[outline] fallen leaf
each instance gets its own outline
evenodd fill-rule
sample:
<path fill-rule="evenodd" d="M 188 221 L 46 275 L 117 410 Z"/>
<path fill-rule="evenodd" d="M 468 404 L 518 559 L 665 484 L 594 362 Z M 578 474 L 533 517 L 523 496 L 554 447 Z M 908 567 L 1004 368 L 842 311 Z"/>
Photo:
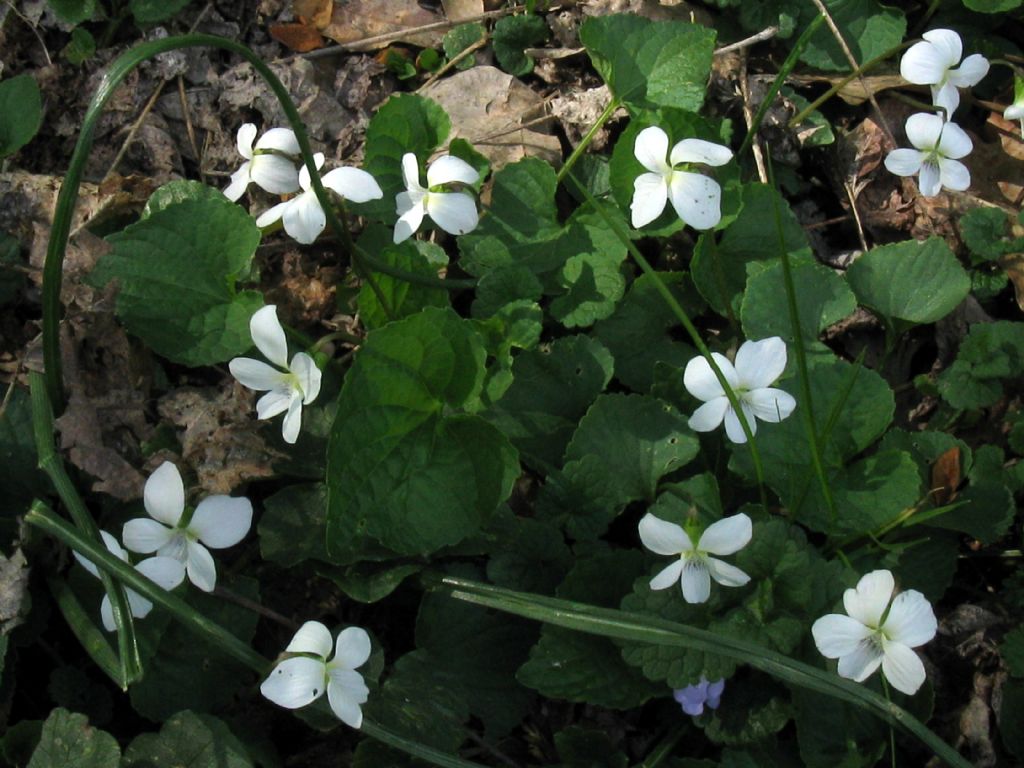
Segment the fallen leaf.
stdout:
<path fill-rule="evenodd" d="M 0 635 L 6 635 L 12 630 L 23 622 L 22 610 L 27 596 L 30 570 L 22 551 L 18 547 L 9 558 L 0 553 Z"/>
<path fill-rule="evenodd" d="M 286 23 L 271 25 L 269 29 L 270 36 L 290 49 L 301 53 L 317 49 L 324 45 L 324 38 L 316 27 L 308 24 L 299 22 L 300 23 Z"/>
<path fill-rule="evenodd" d="M 961 460 L 959 447 L 954 446 L 940 455 L 932 465 L 931 476 L 931 491 L 934 503 L 938 506 L 948 504 L 957 497 L 957 489 L 962 479 L 961 472 Z"/>
<path fill-rule="evenodd" d="M 871 96 L 892 88 L 903 87 L 907 86 L 907 81 L 897 75 L 877 75 L 854 79 L 839 89 L 837 95 L 848 104 L 856 106 L 863 104 Z M 806 85 L 820 83 L 826 83 L 833 85 L 844 80 L 846 76 L 801 75 L 789 77 L 790 81 L 798 85 Z"/>
<path fill-rule="evenodd" d="M 323 28 L 329 24 L 332 17 L 334 6 L 333 0 L 293 0 L 293 11 L 301 20 L 319 28 Z"/>
<path fill-rule="evenodd" d="M 400 37 L 370 45 L 365 48 L 376 50 L 394 42 L 399 41 L 423 47 L 438 47 L 446 30 L 441 29 L 424 32 L 416 31 L 420 27 L 445 21 L 441 15 L 421 7 L 416 0 L 350 0 L 346 2 L 335 2 L 330 19 L 320 30 L 322 34 L 340 44 L 347 45 L 369 38 L 392 33 L 405 32 Z"/>
<path fill-rule="evenodd" d="M 585 133 L 596 123 L 598 118 L 611 100 L 611 95 L 607 85 L 596 88 L 583 90 L 572 90 L 551 100 L 550 105 L 551 112 L 561 123 L 572 144 L 577 144 Z M 599 151 L 607 144 L 610 120 L 591 140 L 591 151 Z M 612 120 L 627 114 L 623 107 L 613 114 Z"/>
<path fill-rule="evenodd" d="M 1014 287 L 1016 301 L 1019 308 L 1024 312 L 1024 253 L 1018 253 L 1014 254 L 1008 254 L 1001 257 L 998 263 L 1003 268 Z"/>
<path fill-rule="evenodd" d="M 442 4 L 445 14 L 450 21 L 460 21 L 478 16 L 484 13 L 484 7 L 483 0 L 442 0 Z"/>

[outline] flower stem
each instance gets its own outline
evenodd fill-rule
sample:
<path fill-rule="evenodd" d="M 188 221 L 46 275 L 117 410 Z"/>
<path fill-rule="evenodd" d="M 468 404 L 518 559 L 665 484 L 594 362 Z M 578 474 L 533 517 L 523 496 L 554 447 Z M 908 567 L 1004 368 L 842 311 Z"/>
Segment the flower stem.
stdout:
<path fill-rule="evenodd" d="M 556 178 L 556 184 L 560 184 L 564 180 L 578 160 L 583 154 L 599 130 L 622 104 L 621 99 L 613 97 L 609 103 L 572 152 L 558 172 Z"/>

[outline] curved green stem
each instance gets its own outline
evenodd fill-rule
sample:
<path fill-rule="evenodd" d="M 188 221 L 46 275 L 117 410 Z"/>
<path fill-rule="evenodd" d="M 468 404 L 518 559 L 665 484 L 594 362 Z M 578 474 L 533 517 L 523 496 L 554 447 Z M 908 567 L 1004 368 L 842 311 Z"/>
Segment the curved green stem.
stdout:
<path fill-rule="evenodd" d="M 622 104 L 623 100 L 613 97 L 609 103 L 572 152 L 558 172 L 556 178 L 556 184 L 560 184 L 571 171 L 574 165 L 586 150 L 599 130 Z"/>

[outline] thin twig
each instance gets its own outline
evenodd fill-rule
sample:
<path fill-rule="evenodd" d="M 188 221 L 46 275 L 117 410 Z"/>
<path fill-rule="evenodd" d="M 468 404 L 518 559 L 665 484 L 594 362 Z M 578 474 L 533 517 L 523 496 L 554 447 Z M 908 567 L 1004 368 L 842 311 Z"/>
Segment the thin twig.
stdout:
<path fill-rule="evenodd" d="M 294 631 L 300 627 L 298 623 L 259 603 L 225 588 L 221 586 L 216 586 L 213 591 L 213 595 L 234 603 L 246 609 L 263 616 Z"/>
<path fill-rule="evenodd" d="M 770 26 L 765 29 L 747 38 L 721 47 L 714 51 L 715 56 L 722 55 L 729 52 L 749 47 L 760 42 L 770 39 L 777 35 L 779 30 L 778 26 Z"/>
<path fill-rule="evenodd" d="M 461 51 L 454 57 L 448 61 L 428 78 L 415 92 L 419 94 L 458 64 L 461 61 L 487 44 L 488 40 L 486 35 L 471 45 Z"/>
<path fill-rule="evenodd" d="M 42 47 L 47 64 L 52 66 L 52 61 L 46 45 L 42 37 L 33 23 L 17 9 L 12 0 L 7 0 L 6 3 L 10 9 L 32 32 Z"/>
<path fill-rule="evenodd" d="M 201 157 L 191 119 L 183 77 L 180 74 L 177 79 L 178 91 L 188 138 L 192 150 L 199 170 L 201 180 L 205 185 L 206 179 L 204 172 L 203 174 Z"/>
<path fill-rule="evenodd" d="M 754 129 L 754 121 L 751 103 L 747 73 L 747 51 L 742 48 L 740 66 L 740 86 L 742 98 L 742 111 L 748 134 L 752 133 Z M 751 148 L 760 181 L 764 184 L 768 184 L 768 179 L 763 152 L 758 136 L 754 135 Z"/>

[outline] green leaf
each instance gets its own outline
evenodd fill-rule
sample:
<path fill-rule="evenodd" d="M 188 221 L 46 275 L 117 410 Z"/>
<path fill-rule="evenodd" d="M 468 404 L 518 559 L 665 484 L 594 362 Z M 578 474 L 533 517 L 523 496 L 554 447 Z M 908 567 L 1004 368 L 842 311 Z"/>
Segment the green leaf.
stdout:
<path fill-rule="evenodd" d="M 161 186 L 152 193 L 141 214 L 140 219 L 145 219 L 157 212 L 187 201 L 214 201 L 221 202 L 225 199 L 221 190 L 199 182 L 190 180 L 175 180 Z"/>
<path fill-rule="evenodd" d="M 136 737 L 126 749 L 122 768 L 163 768 L 168 765 L 177 768 L 252 768 L 252 763 L 244 746 L 230 731 L 226 725 L 217 718 L 188 711 L 181 711 L 166 720 L 158 733 L 143 734 Z"/>
<path fill-rule="evenodd" d="M 400 319 L 417 313 L 426 306 L 447 307 L 450 303 L 447 291 L 442 288 L 434 288 L 414 283 L 382 273 L 377 273 L 372 276 L 394 317 L 390 318 L 381 303 L 378 294 L 368 282 L 364 282 L 357 299 L 357 304 L 362 322 L 368 330 L 383 326 L 392 319 Z M 379 259 L 390 266 L 426 276 L 437 278 L 437 269 L 420 253 L 417 241 L 407 240 L 399 244 L 392 244 L 391 234 L 382 227 L 371 227 L 360 238 L 359 245 L 371 253 L 376 254 Z"/>
<path fill-rule="evenodd" d="M 982 445 L 975 451 L 973 464 L 967 474 L 969 485 L 956 499 L 967 503 L 951 511 L 928 520 L 927 525 L 964 532 L 986 544 L 993 543 L 1004 535 L 1013 521 L 1016 511 L 1012 492 L 1005 486 L 1004 456 L 1000 447 L 992 445 Z"/>
<path fill-rule="evenodd" d="M 991 14 L 1005 12 L 1016 9 L 1021 6 L 1023 0 L 963 0 L 964 6 L 971 10 L 983 13 L 987 13 Z"/>
<path fill-rule="evenodd" d="M 189 4 L 190 0 L 130 0 L 129 8 L 137 24 L 142 25 L 153 24 L 168 20 L 181 11 Z"/>
<path fill-rule="evenodd" d="M 490 558 L 487 564 L 487 577 L 494 584 L 527 592 L 550 593 L 561 581 L 571 566 L 573 558 L 558 527 L 551 522 L 509 515 L 499 517 L 485 534 L 490 541 L 488 548 Z"/>
<path fill-rule="evenodd" d="M 885 750 L 888 742 L 886 730 L 874 719 L 838 700 L 823 694 L 794 688 L 792 693 L 796 711 L 796 726 L 801 758 L 808 768 L 868 768 L 875 765 Z"/>
<path fill-rule="evenodd" d="M 913 506 L 920 499 L 919 490 L 920 480 L 916 463 L 908 453 L 902 451 L 878 452 L 850 465 L 831 477 L 830 484 L 838 513 L 835 521 L 831 520 L 823 503 L 816 500 L 818 489 L 814 489 L 815 495 L 809 498 L 801 512 L 800 519 L 812 528 L 850 533 L 864 533 L 895 520 L 903 511 Z"/>
<path fill-rule="evenodd" d="M 18 268 L 26 266 L 18 240 L 0 231 L 0 307 L 10 303 L 15 300 L 25 284 L 27 278 Z"/>
<path fill-rule="evenodd" d="M 908 25 L 902 11 L 897 8 L 883 5 L 877 0 L 824 0 L 824 4 L 859 66 L 899 45 L 903 40 Z M 828 71 L 851 71 L 851 64 L 827 24 L 823 25 L 812 37 L 800 56 L 801 60 L 813 67 Z M 809 23 L 818 12 L 811 6 L 805 4 L 803 23 Z"/>
<path fill-rule="evenodd" d="M 42 120 L 42 108 L 39 88 L 34 79 L 27 73 L 0 81 L 0 159 L 11 155 L 29 142 L 39 130 Z"/>
<path fill-rule="evenodd" d="M 97 10 L 97 0 L 48 0 L 47 4 L 61 21 L 70 25 L 76 25 L 94 18 Z"/>
<path fill-rule="evenodd" d="M 469 23 L 455 26 L 445 34 L 442 43 L 445 54 L 449 60 L 453 59 L 465 49 L 485 38 L 487 32 L 482 25 L 477 23 Z M 467 56 L 456 64 L 456 69 L 465 70 L 473 67 L 475 63 L 474 56 Z"/>
<path fill-rule="evenodd" d="M 965 213 L 959 221 L 960 233 L 972 256 L 972 264 L 978 264 L 997 260 L 1006 254 L 1024 251 L 1024 237 L 1013 237 L 1010 232 L 1011 218 L 1003 209 L 981 207 L 972 209 Z"/>
<path fill-rule="evenodd" d="M 1019 678 L 1024 677 L 1024 627 L 1018 626 L 1005 635 L 999 647 L 999 652 L 1011 675 Z"/>
<path fill-rule="evenodd" d="M 764 741 L 782 729 L 792 717 L 793 709 L 783 689 L 767 676 L 756 672 L 735 676 L 729 683 L 723 695 L 722 705 L 709 720 L 704 728 L 705 734 L 712 742 L 725 745 L 747 745 Z"/>
<path fill-rule="evenodd" d="M 580 29 L 580 38 L 597 70 L 617 98 L 639 108 L 675 107 L 695 113 L 701 109 L 710 72 L 716 35 L 714 31 L 697 25 L 673 21 L 655 22 L 636 15 L 616 14 L 607 16 L 586 18 Z"/>
<path fill-rule="evenodd" d="M 1007 681 L 1002 690 L 1002 700 L 999 712 L 1000 732 L 1003 744 L 1009 752 L 1019 759 L 1024 759 L 1024 729 L 1019 727 L 1024 721 L 1024 681 L 1014 679 Z"/>
<path fill-rule="evenodd" d="M 535 47 L 543 43 L 548 39 L 549 31 L 547 24 L 543 17 L 530 14 L 500 18 L 495 25 L 492 38 L 494 52 L 500 67 L 511 75 L 518 76 L 528 75 L 534 69 L 534 59 L 523 52 L 525 48 Z"/>
<path fill-rule="evenodd" d="M 121 752 L 116 740 L 109 734 L 90 726 L 85 716 L 70 712 L 62 708 L 55 708 L 43 724 L 40 740 L 28 764 L 28 768 L 65 768 L 70 765 L 79 768 L 119 768 Z"/>
<path fill-rule="evenodd" d="M 555 734 L 554 739 L 555 745 L 562 768 L 625 768 L 629 764 L 627 756 L 616 749 L 607 731 L 577 725 L 573 725 Z"/>
<path fill-rule="evenodd" d="M 89 280 L 100 287 L 115 279 L 120 284 L 115 310 L 129 332 L 138 337 L 159 354 L 175 362 L 193 367 L 223 362 L 252 348 L 248 319 L 263 305 L 262 295 L 254 291 L 236 292 L 235 282 L 246 276 L 261 235 L 252 218 L 240 207 L 223 198 L 203 200 L 187 200 L 165 208 L 107 238 L 114 249 L 100 259 Z"/>
<path fill-rule="evenodd" d="M 977 323 L 971 326 L 968 335 L 961 344 L 956 361 L 938 377 L 937 384 L 942 397 L 952 406 L 959 409 L 982 408 L 995 404 L 1003 394 L 1002 380 L 1018 377 L 1024 368 L 1024 324 L 1008 321 L 997 321 L 992 323 Z"/>
<path fill-rule="evenodd" d="M 264 500 L 265 513 L 260 518 L 258 529 L 259 544 L 262 557 L 283 567 L 291 567 L 307 560 L 327 560 L 326 545 L 326 515 L 327 487 L 322 483 L 290 485 Z"/>
<path fill-rule="evenodd" d="M 75 27 L 71 32 L 70 42 L 62 49 L 62 55 L 73 65 L 80 65 L 92 58 L 96 52 L 96 41 L 90 32 L 83 27 Z"/>
<path fill-rule="evenodd" d="M 51 492 L 50 484 L 37 466 L 37 456 L 33 435 L 31 405 L 29 394 L 23 387 L 15 386 L 5 406 L 0 414 L 0 485 L 4 490 L 0 502 L 0 518 L 11 517 L 24 514 L 33 498 L 44 496 Z"/>
<path fill-rule="evenodd" d="M 811 111 L 802 123 L 794 127 L 802 147 L 819 147 L 831 145 L 836 139 L 831 123 L 816 109 Z M 784 85 L 779 91 L 780 95 L 793 104 L 798 113 L 810 106 L 810 102 L 794 90 Z"/>
<path fill-rule="evenodd" d="M 367 563 L 359 563 L 345 567 L 317 566 L 317 573 L 332 580 L 349 598 L 364 603 L 374 603 L 390 595 L 406 578 L 423 570 L 423 566 L 419 564 Z"/>
<path fill-rule="evenodd" d="M 425 554 L 455 543 L 478 531 L 510 492 L 519 467 L 515 451 L 501 433 L 478 416 L 457 412 L 478 408 L 484 373 L 484 346 L 473 326 L 448 309 L 427 308 L 418 314 L 371 332 L 346 377 L 328 447 L 328 550 L 337 563 L 350 559 L 366 536 L 401 554 Z"/>
<path fill-rule="evenodd" d="M 875 248 L 861 255 L 847 270 L 847 279 L 859 302 L 879 313 L 889 320 L 896 319 L 915 324 L 935 322 L 950 313 L 966 296 L 970 289 L 970 280 L 943 238 L 933 237 L 923 242 L 911 240 Z"/>
<path fill-rule="evenodd" d="M 527 267 L 515 264 L 501 266 L 483 275 L 478 283 L 472 308 L 472 316 L 480 318 L 487 318 L 497 313 L 507 305 L 521 300 L 535 302 L 543 296 L 543 287 L 540 281 Z"/>

